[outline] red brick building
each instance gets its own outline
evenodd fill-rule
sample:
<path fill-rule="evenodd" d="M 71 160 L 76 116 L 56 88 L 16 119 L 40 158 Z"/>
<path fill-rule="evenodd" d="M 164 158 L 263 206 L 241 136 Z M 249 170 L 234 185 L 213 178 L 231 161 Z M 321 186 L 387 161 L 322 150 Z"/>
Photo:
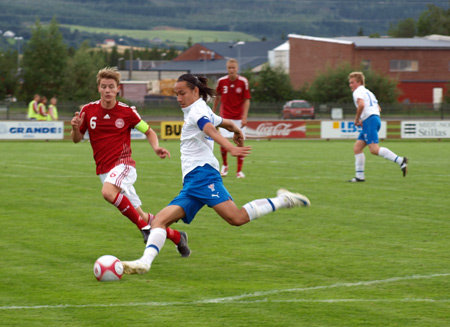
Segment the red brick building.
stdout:
<path fill-rule="evenodd" d="M 398 101 L 416 103 L 433 103 L 433 88 L 443 88 L 443 94 L 446 94 L 450 78 L 450 37 L 396 38 L 341 37 L 337 38 L 322 38 L 291 34 L 289 35 L 290 57 L 289 62 L 291 82 L 295 88 L 300 88 L 307 82 L 312 82 L 319 73 L 324 71 L 328 67 L 335 67 L 346 62 L 359 69 L 361 65 L 398 80 L 398 87 L 402 91 Z"/>

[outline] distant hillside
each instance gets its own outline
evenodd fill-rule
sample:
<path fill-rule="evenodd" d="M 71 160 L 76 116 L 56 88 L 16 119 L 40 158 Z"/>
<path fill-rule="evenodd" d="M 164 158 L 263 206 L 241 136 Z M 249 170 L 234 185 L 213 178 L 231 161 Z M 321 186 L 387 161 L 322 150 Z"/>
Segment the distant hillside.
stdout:
<path fill-rule="evenodd" d="M 395 23 L 402 19 L 411 17 L 416 19 L 427 8 L 426 4 L 433 4 L 445 8 L 449 6 L 449 0 L 432 0 L 428 1 L 408 0 L 386 0 L 382 1 L 360 0 L 226 0 L 220 0 L 95 0 L 16 0 L 12 1 L 0 0 L 0 29 L 4 31 L 8 29 L 15 30 L 21 35 L 27 36 L 27 29 L 38 19 L 42 22 L 48 22 L 55 16 L 60 24 L 77 25 L 104 28 L 148 30 L 160 26 L 188 29 L 245 32 L 258 38 L 279 39 L 290 33 L 303 34 L 315 36 L 330 36 L 355 35 L 361 29 L 366 36 L 372 33 L 386 34 L 390 23 Z"/>

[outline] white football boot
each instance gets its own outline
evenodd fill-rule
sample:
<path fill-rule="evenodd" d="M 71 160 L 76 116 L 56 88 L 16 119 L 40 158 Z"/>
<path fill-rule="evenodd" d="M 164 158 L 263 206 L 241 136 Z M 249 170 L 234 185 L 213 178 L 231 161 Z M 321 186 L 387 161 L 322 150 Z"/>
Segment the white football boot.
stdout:
<path fill-rule="evenodd" d="M 277 196 L 280 197 L 285 197 L 289 203 L 290 204 L 289 206 L 290 208 L 295 207 L 303 207 L 301 206 L 309 207 L 311 203 L 309 199 L 305 196 L 301 194 L 291 192 L 285 189 L 279 189 L 277 192 Z"/>
<path fill-rule="evenodd" d="M 143 274 L 147 273 L 150 269 L 150 264 L 145 263 L 139 259 L 138 260 L 130 261 L 122 261 L 123 268 L 125 274 Z"/>

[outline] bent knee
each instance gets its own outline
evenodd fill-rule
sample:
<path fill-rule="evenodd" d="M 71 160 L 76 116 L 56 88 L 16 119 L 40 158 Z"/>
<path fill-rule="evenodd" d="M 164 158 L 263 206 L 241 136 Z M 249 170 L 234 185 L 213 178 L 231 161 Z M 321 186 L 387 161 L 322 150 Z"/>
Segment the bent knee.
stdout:
<path fill-rule="evenodd" d="M 113 203 L 117 195 L 117 193 L 116 192 L 112 192 L 108 190 L 102 189 L 102 195 L 105 200 L 111 203 Z"/>
<path fill-rule="evenodd" d="M 238 216 L 234 216 L 226 218 L 226 220 L 230 225 L 235 226 L 240 226 L 245 224 L 249 222 L 249 220 L 248 216 L 240 215 Z"/>
<path fill-rule="evenodd" d="M 240 220 L 236 220 L 232 219 L 234 220 L 228 220 L 228 223 L 232 226 L 240 226 L 244 225 L 247 221 Z"/>

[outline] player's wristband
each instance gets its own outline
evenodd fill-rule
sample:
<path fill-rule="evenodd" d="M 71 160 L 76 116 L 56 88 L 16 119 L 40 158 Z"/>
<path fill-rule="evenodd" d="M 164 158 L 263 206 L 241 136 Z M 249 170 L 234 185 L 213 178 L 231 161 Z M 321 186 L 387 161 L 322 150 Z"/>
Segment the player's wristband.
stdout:
<path fill-rule="evenodd" d="M 135 126 L 135 130 L 136 129 L 141 132 L 145 134 L 149 129 L 150 128 L 148 124 L 144 121 L 142 120 Z"/>

